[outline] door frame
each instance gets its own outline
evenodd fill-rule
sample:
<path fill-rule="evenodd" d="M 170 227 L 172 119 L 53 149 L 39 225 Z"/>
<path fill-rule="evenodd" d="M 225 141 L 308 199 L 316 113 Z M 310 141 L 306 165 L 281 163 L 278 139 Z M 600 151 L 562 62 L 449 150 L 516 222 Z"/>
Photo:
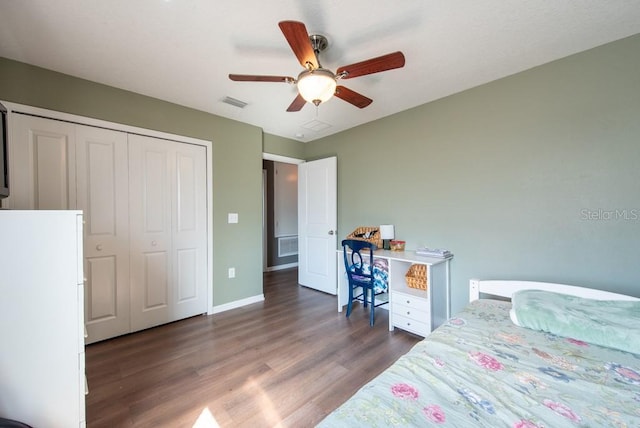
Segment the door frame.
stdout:
<path fill-rule="evenodd" d="M 267 272 L 267 245 L 266 216 L 267 216 L 266 209 L 266 188 L 265 177 L 263 173 L 263 192 L 262 196 L 263 200 L 262 206 L 263 226 L 262 240 L 263 258 L 263 272 Z M 305 160 L 297 158 L 289 157 L 263 152 L 263 156 L 262 159 L 270 161 L 298 165 L 306 162 Z"/>
<path fill-rule="evenodd" d="M 0 100 L 9 112 L 20 113 L 79 124 L 142 135 L 184 143 L 199 145 L 206 147 L 207 211 L 207 285 L 207 315 L 214 314 L 213 289 L 213 188 L 209 183 L 213 183 L 213 142 L 205 140 L 133 126 L 72 114 L 56 111 Z M 7 117 L 11 120 L 11 114 Z M 12 126 L 9 121 L 8 127 Z"/>

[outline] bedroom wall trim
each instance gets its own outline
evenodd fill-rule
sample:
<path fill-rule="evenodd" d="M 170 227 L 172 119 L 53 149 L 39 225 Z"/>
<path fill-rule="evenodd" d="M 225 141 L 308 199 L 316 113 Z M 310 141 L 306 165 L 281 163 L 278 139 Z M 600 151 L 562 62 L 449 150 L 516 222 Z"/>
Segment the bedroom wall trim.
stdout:
<path fill-rule="evenodd" d="M 266 271 L 269 272 L 282 270 L 297 267 L 298 265 L 297 261 L 296 263 L 290 263 L 281 265 L 271 266 L 266 268 Z"/>
<path fill-rule="evenodd" d="M 300 164 L 305 162 L 305 160 L 301 159 L 274 154 L 264 152 L 263 155 L 263 159 L 272 161 L 277 162 L 293 164 Z"/>
<path fill-rule="evenodd" d="M 80 124 L 147 136 L 187 143 L 203 145 L 212 145 L 211 141 L 204 140 L 186 136 L 174 134 L 123 124 L 82 116 L 31 106 L 5 101 L 0 101 L 6 106 L 11 108 L 11 110 L 17 113 L 21 113 Z"/>
<path fill-rule="evenodd" d="M 261 295 L 257 295 L 243 299 L 238 300 L 221 305 L 213 306 L 212 310 L 212 314 L 215 314 L 242 307 L 250 304 L 257 303 L 261 302 L 265 300 L 264 294 L 259 294 Z"/>

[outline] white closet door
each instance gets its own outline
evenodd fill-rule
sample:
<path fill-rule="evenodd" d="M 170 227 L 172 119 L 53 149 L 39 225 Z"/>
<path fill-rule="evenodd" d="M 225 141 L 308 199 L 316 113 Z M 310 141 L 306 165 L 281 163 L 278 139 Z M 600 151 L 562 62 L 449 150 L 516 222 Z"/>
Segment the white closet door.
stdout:
<path fill-rule="evenodd" d="M 127 133 L 93 127 L 77 125 L 76 132 L 77 198 L 78 206 L 84 213 L 85 297 L 85 320 L 88 333 L 87 344 L 108 338 L 128 333 L 130 329 L 129 300 L 129 245 Z"/>
<path fill-rule="evenodd" d="M 130 270 L 131 300 L 131 326 L 134 331 L 171 321 L 170 290 L 171 267 L 170 260 L 171 234 L 171 202 L 169 174 L 170 162 L 169 143 L 164 140 L 129 134 L 130 208 Z"/>
<path fill-rule="evenodd" d="M 134 331 L 206 312 L 206 276 L 206 149 L 202 147 L 137 135 L 129 135 L 131 274 L 131 324 Z"/>
<path fill-rule="evenodd" d="M 174 267 L 172 281 L 174 285 L 172 289 L 174 308 L 172 315 L 175 320 L 207 312 L 207 228 L 206 163 L 206 147 L 188 144 L 172 143 L 175 153 L 175 172 L 172 176 L 172 192 L 175 196 L 172 200 L 172 216 L 174 220 L 172 224 L 172 263 Z"/>
<path fill-rule="evenodd" d="M 11 195 L 6 201 L 6 208 L 29 210 L 60 210 L 75 209 L 76 201 L 75 158 L 75 125 L 64 122 L 13 113 L 10 118 L 11 135 L 9 149 Z"/>
<path fill-rule="evenodd" d="M 206 147 L 19 114 L 12 113 L 10 117 L 10 162 L 11 197 L 6 200 L 6 208 L 32 210 L 57 210 L 80 209 L 84 211 L 85 225 L 84 245 L 86 282 L 85 295 L 85 317 L 90 343 L 207 312 L 207 293 L 208 259 Z"/>

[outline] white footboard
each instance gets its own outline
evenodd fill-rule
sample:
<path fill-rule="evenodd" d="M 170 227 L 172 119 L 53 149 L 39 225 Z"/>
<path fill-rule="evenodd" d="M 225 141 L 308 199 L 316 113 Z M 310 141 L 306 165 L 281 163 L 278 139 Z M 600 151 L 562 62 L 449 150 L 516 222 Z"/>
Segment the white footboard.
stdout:
<path fill-rule="evenodd" d="M 601 300 L 640 300 L 636 297 L 600 290 L 576 286 L 561 284 L 529 281 L 507 280 L 487 280 L 471 279 L 469 289 L 469 301 L 473 301 L 479 299 L 481 294 L 509 298 L 517 291 L 527 289 L 532 289 L 549 291 L 573 295 L 580 297 Z"/>

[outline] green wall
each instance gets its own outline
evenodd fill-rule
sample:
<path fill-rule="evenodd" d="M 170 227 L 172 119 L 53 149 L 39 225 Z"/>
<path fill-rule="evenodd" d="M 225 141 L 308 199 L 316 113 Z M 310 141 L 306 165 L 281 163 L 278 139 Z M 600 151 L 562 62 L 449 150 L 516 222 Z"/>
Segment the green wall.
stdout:
<path fill-rule="evenodd" d="M 263 148 L 265 153 L 280 155 L 296 159 L 305 159 L 305 144 L 298 141 L 293 140 L 269 134 L 264 134 L 263 139 Z"/>
<path fill-rule="evenodd" d="M 359 225 L 395 224 L 397 237 L 406 240 L 408 250 L 423 245 L 448 248 L 456 254 L 452 264 L 453 310 L 465 304 L 469 278 L 513 278 L 571 283 L 640 295 L 640 271 L 637 260 L 640 250 L 640 141 L 640 34 L 521 73 L 307 144 L 265 134 L 258 128 L 166 102 L 0 58 L 0 99 L 213 141 L 214 171 L 214 305 L 218 305 L 262 294 L 261 213 L 262 152 L 309 160 L 329 156 L 338 156 L 338 227 L 342 237 Z M 227 225 L 227 212 L 239 212 L 239 225 Z M 237 278 L 227 279 L 227 267 L 236 266 Z"/>
<path fill-rule="evenodd" d="M 262 294 L 262 213 L 262 156 L 263 134 L 260 128 L 255 127 L 163 101 L 2 58 L 0 58 L 0 100 L 18 103 L 150 129 L 213 141 L 213 187 L 214 285 L 214 305 L 219 305 Z M 231 211 L 239 214 L 239 224 L 227 224 L 227 215 Z M 236 267 L 236 279 L 227 279 L 228 267 Z M 286 142 L 274 137 L 277 143 L 286 146 Z"/>
<path fill-rule="evenodd" d="M 494 279 L 508 278 L 559 282 L 596 287 L 640 296 L 640 68 L 640 35 L 584 52 L 307 144 L 306 159 L 338 155 L 338 218 L 341 237 L 360 225 L 395 224 L 397 238 L 407 240 L 407 250 L 422 246 L 449 248 L 455 255 L 452 264 L 452 309 L 457 310 L 466 302 L 469 278 Z"/>

